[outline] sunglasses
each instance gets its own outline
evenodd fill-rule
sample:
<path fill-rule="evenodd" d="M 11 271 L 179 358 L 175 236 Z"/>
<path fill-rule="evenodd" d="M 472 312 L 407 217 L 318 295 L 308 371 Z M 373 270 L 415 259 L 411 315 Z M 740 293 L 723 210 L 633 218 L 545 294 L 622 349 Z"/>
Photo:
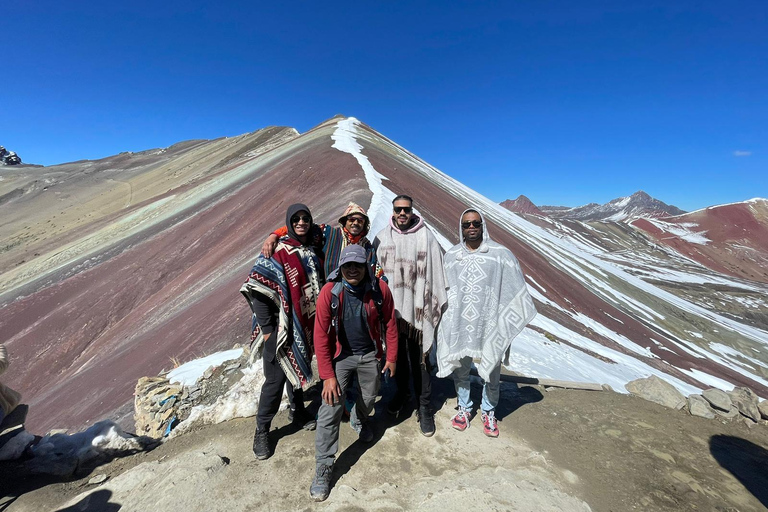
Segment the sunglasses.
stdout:
<path fill-rule="evenodd" d="M 477 228 L 482 227 L 482 221 L 480 220 L 473 220 L 471 221 L 465 221 L 461 223 L 462 229 L 466 229 L 470 228 L 470 226 Z"/>
<path fill-rule="evenodd" d="M 347 222 L 350 223 L 356 223 L 363 224 L 365 223 L 365 219 L 361 217 L 347 217 Z"/>
<path fill-rule="evenodd" d="M 298 223 L 302 221 L 306 223 L 311 223 L 312 220 L 310 216 L 306 215 L 295 215 L 291 217 L 291 223 L 294 224 Z"/>
<path fill-rule="evenodd" d="M 403 212 L 407 214 L 410 214 L 412 211 L 412 207 L 399 207 L 396 206 L 393 208 L 394 212 L 394 213 L 398 213 Z"/>

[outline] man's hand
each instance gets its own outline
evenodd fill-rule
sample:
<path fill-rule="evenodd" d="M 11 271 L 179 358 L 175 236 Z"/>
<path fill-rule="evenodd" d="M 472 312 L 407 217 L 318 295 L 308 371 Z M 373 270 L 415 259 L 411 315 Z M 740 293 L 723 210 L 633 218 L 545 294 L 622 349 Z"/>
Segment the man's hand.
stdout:
<path fill-rule="evenodd" d="M 390 375 L 391 377 L 395 376 L 396 367 L 396 363 L 387 361 L 384 366 L 381 372 L 383 374 L 388 370 L 390 371 Z"/>
<path fill-rule="evenodd" d="M 335 377 L 332 377 L 323 381 L 323 389 L 321 393 L 321 396 L 324 402 L 331 406 L 335 405 L 340 402 L 341 390 Z"/>
<path fill-rule="evenodd" d="M 261 253 L 264 257 L 269 258 L 273 255 L 274 251 L 279 239 L 276 234 L 270 234 L 267 238 L 263 244 Z"/>

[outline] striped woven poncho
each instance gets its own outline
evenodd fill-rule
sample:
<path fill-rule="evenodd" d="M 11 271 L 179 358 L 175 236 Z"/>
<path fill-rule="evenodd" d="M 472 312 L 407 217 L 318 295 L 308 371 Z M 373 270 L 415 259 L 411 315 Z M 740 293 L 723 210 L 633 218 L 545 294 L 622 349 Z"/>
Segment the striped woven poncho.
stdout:
<path fill-rule="evenodd" d="M 254 312 L 252 327 L 252 341 L 256 340 L 255 352 L 260 354 L 263 343 L 254 308 L 255 295 L 260 294 L 266 297 L 276 305 L 278 310 L 278 321 L 276 359 L 294 388 L 307 388 L 315 382 L 311 364 L 313 355 L 313 333 L 317 298 L 324 279 L 322 271 L 322 261 L 313 246 L 305 246 L 287 237 L 280 242 L 271 258 L 258 257 L 247 280 L 240 289 Z"/>

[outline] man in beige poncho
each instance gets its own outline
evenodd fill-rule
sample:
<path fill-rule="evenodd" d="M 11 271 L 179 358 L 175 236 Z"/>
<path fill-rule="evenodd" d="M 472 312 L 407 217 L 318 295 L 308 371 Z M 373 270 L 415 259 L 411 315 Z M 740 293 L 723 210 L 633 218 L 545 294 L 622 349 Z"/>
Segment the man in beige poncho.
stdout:
<path fill-rule="evenodd" d="M 418 418 L 421 434 L 431 436 L 436 432 L 431 404 L 431 376 L 432 366 L 429 361 L 429 352 L 432 347 L 435 329 L 439 321 L 442 309 L 446 302 L 446 293 L 443 274 L 442 249 L 421 218 L 413 213 L 413 201 L 408 195 L 398 195 L 393 202 L 393 215 L 388 226 L 379 232 L 374 242 L 379 262 L 389 281 L 395 304 L 399 334 L 398 355 L 398 370 L 396 374 L 397 392 L 388 407 L 388 412 L 398 415 L 409 400 L 410 379 L 413 380 L 414 391 L 418 399 Z"/>

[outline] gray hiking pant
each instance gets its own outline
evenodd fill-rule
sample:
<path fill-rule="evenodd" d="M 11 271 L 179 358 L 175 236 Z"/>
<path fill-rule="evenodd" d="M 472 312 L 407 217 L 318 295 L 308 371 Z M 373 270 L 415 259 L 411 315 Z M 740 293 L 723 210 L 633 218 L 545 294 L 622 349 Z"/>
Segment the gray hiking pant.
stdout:
<path fill-rule="evenodd" d="M 353 375 L 356 374 L 359 385 L 356 402 L 351 414 L 351 423 L 359 427 L 368 420 L 368 416 L 373 408 L 380 384 L 379 363 L 375 356 L 376 352 L 372 351 L 364 355 L 350 355 L 334 362 L 334 369 L 338 383 L 342 393 L 339 402 L 333 405 L 329 405 L 323 401 L 318 412 L 316 432 L 316 462 L 329 465 L 333 464 L 338 448 L 339 431 L 345 400 L 346 391 L 352 381 Z"/>

